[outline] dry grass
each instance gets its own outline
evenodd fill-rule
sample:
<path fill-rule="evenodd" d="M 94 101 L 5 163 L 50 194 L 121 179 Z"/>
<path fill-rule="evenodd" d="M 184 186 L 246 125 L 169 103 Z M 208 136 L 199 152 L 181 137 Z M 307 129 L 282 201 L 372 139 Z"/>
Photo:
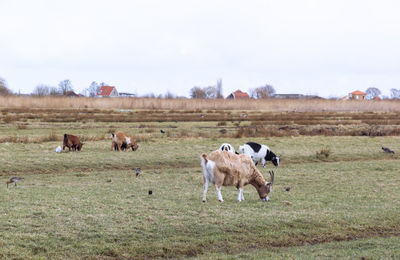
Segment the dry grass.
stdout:
<path fill-rule="evenodd" d="M 63 129 L 71 129 L 73 134 L 80 136 L 83 141 L 95 141 L 108 139 L 110 134 L 124 127 L 127 132 L 134 131 L 138 141 L 149 141 L 163 137 L 176 138 L 222 138 L 304 136 L 400 136 L 400 112 L 282 112 L 227 110 L 162 110 L 158 109 L 152 110 L 132 110 L 127 112 L 109 109 L 86 109 L 12 108 L 2 108 L 0 115 L 0 121 L 8 122 L 1 125 L 2 133 L 0 137 L 0 142 L 23 143 L 37 143 L 62 140 L 62 132 L 58 132 L 58 137 L 48 132 Z M 89 132 L 89 128 L 96 128 L 95 134 Z M 164 129 L 167 133 L 161 134 L 160 129 Z M 33 136 L 26 136 L 33 132 Z"/>
<path fill-rule="evenodd" d="M 84 109 L 88 108 L 107 109 L 162 109 L 189 110 L 197 112 L 201 112 L 201 110 L 253 110 L 276 111 L 317 112 L 315 111 L 354 111 L 358 112 L 369 111 L 380 111 L 385 112 L 400 111 L 400 101 L 396 100 L 368 101 L 319 100 L 289 100 L 276 99 L 254 100 L 226 100 L 220 99 L 216 100 L 188 99 L 159 99 L 137 98 L 75 98 L 53 97 L 29 97 L 8 96 L 4 97 L 0 97 L 0 103 L 2 107 L 13 108 L 75 108 Z"/>

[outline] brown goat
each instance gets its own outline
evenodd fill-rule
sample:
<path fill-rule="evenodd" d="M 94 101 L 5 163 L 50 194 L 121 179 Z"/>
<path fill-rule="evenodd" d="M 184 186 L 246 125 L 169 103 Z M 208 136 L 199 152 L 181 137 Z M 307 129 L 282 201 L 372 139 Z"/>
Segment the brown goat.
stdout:
<path fill-rule="evenodd" d="M 112 143 L 111 146 L 111 150 L 112 152 L 115 148 L 116 147 L 118 151 L 122 151 L 121 150 L 122 147 L 126 146 L 126 151 L 130 148 L 132 148 L 133 151 L 136 151 L 138 148 L 139 147 L 135 141 L 132 136 L 121 131 L 117 131 L 117 132 L 111 134 Z"/>
<path fill-rule="evenodd" d="M 215 185 L 219 201 L 223 201 L 221 190 L 221 186 L 235 186 L 239 191 L 237 200 L 240 201 L 244 200 L 243 191 L 243 187 L 248 184 L 254 185 L 260 197 L 263 201 L 270 201 L 268 196 L 271 190 L 274 179 L 274 173 L 270 171 L 271 182 L 267 182 L 258 170 L 249 156 L 242 154 L 238 155 L 225 151 L 221 151 L 217 150 L 209 154 L 202 154 L 201 159 L 201 163 L 203 170 L 204 187 L 203 194 L 203 202 L 206 202 L 206 195 L 210 181 Z"/>
<path fill-rule="evenodd" d="M 71 150 L 71 149 L 75 151 L 76 150 L 80 151 L 82 149 L 83 143 L 81 143 L 78 137 L 73 135 L 68 134 L 64 134 L 63 146 L 63 150 L 67 147 L 68 147 L 70 152 Z"/>

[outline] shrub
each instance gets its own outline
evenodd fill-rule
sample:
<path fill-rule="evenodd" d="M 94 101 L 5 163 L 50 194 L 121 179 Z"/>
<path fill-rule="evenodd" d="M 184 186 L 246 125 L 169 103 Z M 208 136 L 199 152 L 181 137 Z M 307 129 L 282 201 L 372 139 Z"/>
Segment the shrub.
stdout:
<path fill-rule="evenodd" d="M 328 158 L 331 153 L 331 150 L 328 148 L 325 148 L 321 149 L 322 150 L 316 152 L 316 157 L 319 159 L 323 159 L 323 157 Z"/>

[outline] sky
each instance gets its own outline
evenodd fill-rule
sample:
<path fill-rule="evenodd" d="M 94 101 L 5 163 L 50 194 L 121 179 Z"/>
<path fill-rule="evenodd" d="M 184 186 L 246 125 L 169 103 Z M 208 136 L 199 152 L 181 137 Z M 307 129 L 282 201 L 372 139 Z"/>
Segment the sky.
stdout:
<path fill-rule="evenodd" d="M 365 90 L 371 86 L 381 90 L 383 95 L 389 96 L 391 88 L 400 88 L 400 1 L 382 0 L 283 0 L 279 1 L 265 0 L 130 0 L 67 0 L 0 0 L 0 77 L 6 80 L 9 88 L 14 92 L 31 93 L 37 85 L 57 86 L 60 81 L 67 79 L 71 80 L 74 90 L 79 93 L 94 81 L 107 83 L 117 87 L 118 91 L 144 95 L 149 93 L 164 94 L 168 91 L 179 96 L 189 96 L 190 89 L 195 86 L 204 87 L 216 85 L 217 79 L 222 79 L 224 96 L 238 89 L 245 91 L 268 84 L 273 86 L 277 93 L 293 93 L 317 95 L 324 97 L 342 97 L 355 90 Z"/>

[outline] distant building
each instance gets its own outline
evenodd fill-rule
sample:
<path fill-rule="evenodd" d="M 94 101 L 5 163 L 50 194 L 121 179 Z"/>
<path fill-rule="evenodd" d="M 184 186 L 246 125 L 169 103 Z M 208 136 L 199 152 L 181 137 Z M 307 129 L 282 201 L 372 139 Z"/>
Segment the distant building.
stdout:
<path fill-rule="evenodd" d="M 119 97 L 134 97 L 137 95 L 135 94 L 123 92 L 120 92 L 119 95 Z"/>
<path fill-rule="evenodd" d="M 366 98 L 366 93 L 358 90 L 357 90 L 355 91 L 354 91 L 350 93 L 349 92 L 349 96 L 348 94 L 350 100 L 365 100 Z"/>
<path fill-rule="evenodd" d="M 315 95 L 311 95 L 295 94 L 275 94 L 271 96 L 271 98 L 284 99 L 324 99 L 320 97 Z"/>
<path fill-rule="evenodd" d="M 64 96 L 71 97 L 79 97 L 81 96 L 77 94 L 73 91 L 66 91 L 64 95 Z"/>
<path fill-rule="evenodd" d="M 249 97 L 248 93 L 244 92 L 243 92 L 240 90 L 236 90 L 236 91 L 228 95 L 226 99 L 249 99 Z"/>
<path fill-rule="evenodd" d="M 97 97 L 117 97 L 120 95 L 114 86 L 101 86 L 100 91 L 101 92 L 97 93 Z"/>
<path fill-rule="evenodd" d="M 378 96 L 375 96 L 372 100 L 378 101 L 383 99 L 382 98 Z"/>

